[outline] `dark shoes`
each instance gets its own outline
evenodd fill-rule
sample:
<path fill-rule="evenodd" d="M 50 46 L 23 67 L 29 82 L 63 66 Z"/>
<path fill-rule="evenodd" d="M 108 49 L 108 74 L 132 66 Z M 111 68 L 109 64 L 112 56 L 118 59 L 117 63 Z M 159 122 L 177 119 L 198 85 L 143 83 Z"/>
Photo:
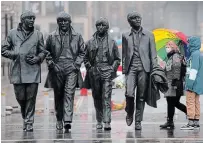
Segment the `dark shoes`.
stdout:
<path fill-rule="evenodd" d="M 26 127 L 25 131 L 28 132 L 33 132 L 33 124 L 27 124 Z"/>
<path fill-rule="evenodd" d="M 96 126 L 96 129 L 102 129 L 103 127 L 103 126 L 102 122 L 98 122 Z"/>
<path fill-rule="evenodd" d="M 111 124 L 109 123 L 105 123 L 104 130 L 108 130 L 106 131 L 111 130 Z"/>
<path fill-rule="evenodd" d="M 23 131 L 26 131 L 26 124 L 23 120 Z"/>
<path fill-rule="evenodd" d="M 200 128 L 199 120 L 195 119 L 197 120 L 194 120 L 194 128 Z"/>
<path fill-rule="evenodd" d="M 111 130 L 111 124 L 109 123 L 105 123 L 104 128 L 104 130 L 108 130 L 106 131 Z M 103 127 L 103 126 L 102 122 L 97 122 L 96 129 L 102 129 Z"/>
<path fill-rule="evenodd" d="M 61 121 L 57 121 L 56 125 L 56 129 L 59 130 L 63 130 L 63 122 Z"/>
<path fill-rule="evenodd" d="M 65 129 L 65 131 L 69 131 L 70 128 L 71 130 L 71 124 L 69 123 L 65 123 L 64 127 Z"/>
<path fill-rule="evenodd" d="M 133 122 L 133 114 L 132 116 L 128 114 L 127 114 L 126 118 L 126 122 L 128 126 L 132 126 L 131 125 Z M 141 122 L 136 122 L 135 125 L 135 130 L 141 130 L 142 129 Z"/>
<path fill-rule="evenodd" d="M 185 125 L 180 128 L 182 130 L 193 130 L 195 125 L 193 120 L 189 120 L 188 122 L 189 123 Z"/>
<path fill-rule="evenodd" d="M 24 120 L 23 123 L 23 131 L 28 132 L 33 132 L 33 124 L 29 123 L 31 124 L 26 124 Z"/>
<path fill-rule="evenodd" d="M 129 127 L 133 122 L 133 114 L 131 117 L 128 113 L 126 117 L 126 122 Z"/>
<path fill-rule="evenodd" d="M 135 130 L 142 130 L 141 122 L 136 122 L 135 125 Z"/>
<path fill-rule="evenodd" d="M 164 124 L 160 125 L 160 128 L 163 129 L 174 129 L 174 123 L 172 119 L 172 121 L 166 120 L 168 121 Z"/>

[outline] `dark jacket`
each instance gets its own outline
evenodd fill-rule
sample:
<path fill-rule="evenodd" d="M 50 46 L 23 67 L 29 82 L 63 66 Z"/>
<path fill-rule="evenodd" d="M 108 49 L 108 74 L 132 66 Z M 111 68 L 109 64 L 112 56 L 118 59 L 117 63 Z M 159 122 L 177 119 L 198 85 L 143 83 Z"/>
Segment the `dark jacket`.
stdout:
<path fill-rule="evenodd" d="M 71 29 L 71 36 L 70 47 L 73 55 L 74 61 L 74 65 L 76 69 L 77 67 L 78 73 L 78 80 L 77 87 L 82 87 L 83 82 L 80 70 L 81 64 L 82 64 L 85 53 L 84 46 L 84 42 L 82 36 L 74 31 L 75 30 Z M 62 50 L 60 49 L 64 47 L 64 46 L 60 41 L 61 39 L 59 34 L 59 30 L 57 29 L 48 36 L 46 43 L 46 49 L 50 54 L 46 57 L 47 61 L 52 61 L 55 63 L 56 63 L 61 54 Z M 45 83 L 45 87 L 48 88 L 53 88 L 54 81 L 52 81 L 52 76 L 54 73 L 53 69 L 49 69 L 49 74 L 48 72 L 47 78 Z"/>
<path fill-rule="evenodd" d="M 94 66 L 94 64 L 98 49 L 98 46 L 96 44 L 96 34 L 94 34 L 92 38 L 88 41 L 86 42 L 85 47 L 86 52 L 85 53 L 84 62 L 87 72 L 84 83 L 84 87 L 89 89 L 91 88 L 90 83 L 91 78 L 89 73 L 90 71 L 89 69 Z M 112 79 L 116 78 L 117 74 L 116 74 L 118 66 L 120 65 L 120 55 L 118 49 L 118 48 L 115 41 L 109 36 L 108 37 L 108 42 L 106 46 L 108 46 L 108 51 L 109 51 L 107 56 L 108 60 L 108 64 L 112 66 L 114 71 L 112 75 Z"/>
<path fill-rule="evenodd" d="M 17 29 L 14 29 L 10 30 L 7 38 L 5 42 L 3 43 L 2 44 L 1 48 L 2 56 L 11 59 L 10 73 L 9 77 L 12 84 L 31 83 L 40 83 L 41 81 L 41 66 L 40 66 L 44 59 L 47 53 L 47 52 L 44 48 L 44 42 L 42 33 L 37 30 L 36 31 L 33 27 L 33 31 L 29 34 L 29 36 L 25 38 L 24 37 L 22 33 L 21 23 L 20 23 Z M 25 57 L 28 55 L 32 55 L 39 56 L 41 61 L 40 63 L 37 63 L 33 65 L 29 64 L 25 61 Z M 8 55 L 7 57 L 5 53 L 9 54 L 9 57 Z"/>
<path fill-rule="evenodd" d="M 165 71 L 168 83 L 169 89 L 165 94 L 165 97 L 169 97 L 182 96 L 183 94 L 183 78 L 181 76 L 181 63 L 183 62 L 182 58 L 183 59 L 182 55 L 178 52 L 171 52 L 166 63 Z M 174 87 L 175 85 L 177 88 L 176 90 Z"/>
<path fill-rule="evenodd" d="M 150 72 L 151 69 L 157 65 L 157 53 L 155 47 L 155 42 L 153 33 L 144 29 L 142 29 L 142 33 L 140 39 L 141 39 L 140 41 L 139 52 L 142 63 L 144 68 L 146 72 Z M 133 37 L 132 31 L 128 32 L 127 32 L 123 34 L 122 35 L 122 64 L 123 74 L 127 74 L 129 69 L 130 64 L 133 54 L 133 49 L 134 51 L 133 44 L 133 40 L 132 35 Z"/>
<path fill-rule="evenodd" d="M 150 74 L 149 85 L 148 92 L 145 94 L 148 94 L 144 97 L 146 97 L 145 100 L 148 105 L 152 107 L 157 108 L 157 100 L 161 99 L 160 98 L 160 94 L 159 90 L 160 91 L 163 93 L 167 92 L 168 88 L 168 85 L 166 76 L 164 70 L 162 69 L 158 66 L 153 68 Z"/>

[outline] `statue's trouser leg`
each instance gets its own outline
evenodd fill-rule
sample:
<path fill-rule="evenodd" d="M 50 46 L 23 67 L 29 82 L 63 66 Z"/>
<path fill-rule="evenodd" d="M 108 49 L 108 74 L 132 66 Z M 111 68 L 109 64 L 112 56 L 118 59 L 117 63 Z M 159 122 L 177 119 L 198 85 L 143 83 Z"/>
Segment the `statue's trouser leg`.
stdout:
<path fill-rule="evenodd" d="M 74 100 L 74 96 L 76 87 L 77 79 L 77 72 L 71 72 L 70 74 L 66 75 L 65 80 L 64 96 L 64 102 L 63 115 L 64 115 L 63 119 L 66 125 L 66 123 L 71 123 L 72 121 L 73 116 Z"/>
<path fill-rule="evenodd" d="M 147 73 L 143 70 L 142 71 L 138 71 L 137 76 L 137 86 L 136 101 L 136 108 L 135 121 L 137 122 L 141 122 L 143 119 L 143 115 L 145 104 L 145 95 L 147 91 L 149 74 Z"/>
<path fill-rule="evenodd" d="M 103 84 L 102 87 L 102 93 L 103 103 L 102 101 L 103 105 L 103 115 L 104 123 L 111 123 L 111 102 L 112 86 L 112 81 L 110 80 L 104 80 L 102 84 Z"/>
<path fill-rule="evenodd" d="M 126 76 L 126 89 L 125 93 L 126 101 L 126 106 L 125 111 L 126 111 L 128 115 L 133 116 L 134 112 L 134 106 L 135 102 L 134 104 L 135 93 L 135 89 L 137 85 L 137 71 L 131 70 L 130 70 L 128 74 Z"/>
<path fill-rule="evenodd" d="M 27 84 L 14 84 L 14 87 L 16 98 L 21 107 L 21 112 L 23 119 L 24 117 L 24 122 L 27 124 L 33 124 L 34 122 L 34 116 L 35 110 L 36 98 L 38 90 L 38 83 L 29 83 Z"/>
<path fill-rule="evenodd" d="M 54 97 L 55 107 L 56 117 L 57 121 L 62 121 L 63 119 L 63 112 L 64 96 L 64 81 L 63 83 L 58 79 L 53 77 L 55 82 L 54 86 L 53 90 L 54 88 Z"/>
<path fill-rule="evenodd" d="M 102 82 L 100 77 L 98 76 L 94 76 L 91 78 L 92 94 L 94 102 L 94 105 L 96 113 L 96 118 L 97 122 L 102 122 L 103 120 L 103 107 L 102 92 Z"/>
<path fill-rule="evenodd" d="M 16 98 L 21 108 L 21 114 L 23 119 L 25 119 L 25 113 L 26 101 L 25 88 L 26 90 L 25 85 L 25 84 L 14 84 L 14 90 Z"/>

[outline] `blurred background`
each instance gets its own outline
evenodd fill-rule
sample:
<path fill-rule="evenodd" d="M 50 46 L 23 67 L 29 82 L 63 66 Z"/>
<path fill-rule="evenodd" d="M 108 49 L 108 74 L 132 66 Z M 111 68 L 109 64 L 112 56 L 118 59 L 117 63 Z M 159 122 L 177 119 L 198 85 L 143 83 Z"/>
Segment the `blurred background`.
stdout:
<path fill-rule="evenodd" d="M 188 36 L 195 35 L 200 36 L 203 42 L 203 2 L 197 2 L 193 1 L 189 2 L 167 1 L 153 1 L 149 2 L 145 1 L 118 1 L 120 2 L 112 1 L 105 2 L 99 1 L 1 1 L 1 40 L 4 40 L 9 30 L 16 27 L 19 22 L 22 11 L 27 10 L 31 10 L 36 13 L 35 27 L 43 33 L 45 40 L 49 33 L 56 29 L 57 25 L 56 21 L 56 17 L 59 12 L 64 10 L 72 16 L 72 24 L 76 32 L 81 33 L 85 41 L 91 37 L 95 30 L 95 21 L 100 17 L 107 17 L 110 23 L 110 27 L 109 32 L 115 40 L 121 39 L 121 34 L 129 30 L 130 28 L 126 18 L 128 13 L 135 10 L 141 13 L 143 18 L 142 24 L 146 29 L 151 30 L 158 28 L 168 28 L 175 29 L 184 33 Z M 2 76 L 7 76 L 9 71 L 8 70 L 9 63 L 6 59 L 2 58 Z M 46 70 L 45 64 L 42 68 L 42 70 Z M 118 49 L 121 51 L 121 48 Z"/>

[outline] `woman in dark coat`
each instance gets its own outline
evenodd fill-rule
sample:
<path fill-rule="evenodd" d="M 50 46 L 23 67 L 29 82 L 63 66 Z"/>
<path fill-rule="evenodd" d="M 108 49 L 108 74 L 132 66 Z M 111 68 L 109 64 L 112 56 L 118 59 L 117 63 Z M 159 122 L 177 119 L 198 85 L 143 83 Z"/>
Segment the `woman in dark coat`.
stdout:
<path fill-rule="evenodd" d="M 162 128 L 174 128 L 174 124 L 173 119 L 175 111 L 175 107 L 177 108 L 186 114 L 186 106 L 181 103 L 180 104 L 180 99 L 183 94 L 183 82 L 184 78 L 182 74 L 181 73 L 182 65 L 184 61 L 184 59 L 182 55 L 180 53 L 178 47 L 173 41 L 169 41 L 166 46 L 166 50 L 168 58 L 167 62 L 166 63 L 165 71 L 168 82 L 168 86 L 169 88 L 165 95 L 167 102 L 167 122 L 164 124 L 159 126 Z"/>

